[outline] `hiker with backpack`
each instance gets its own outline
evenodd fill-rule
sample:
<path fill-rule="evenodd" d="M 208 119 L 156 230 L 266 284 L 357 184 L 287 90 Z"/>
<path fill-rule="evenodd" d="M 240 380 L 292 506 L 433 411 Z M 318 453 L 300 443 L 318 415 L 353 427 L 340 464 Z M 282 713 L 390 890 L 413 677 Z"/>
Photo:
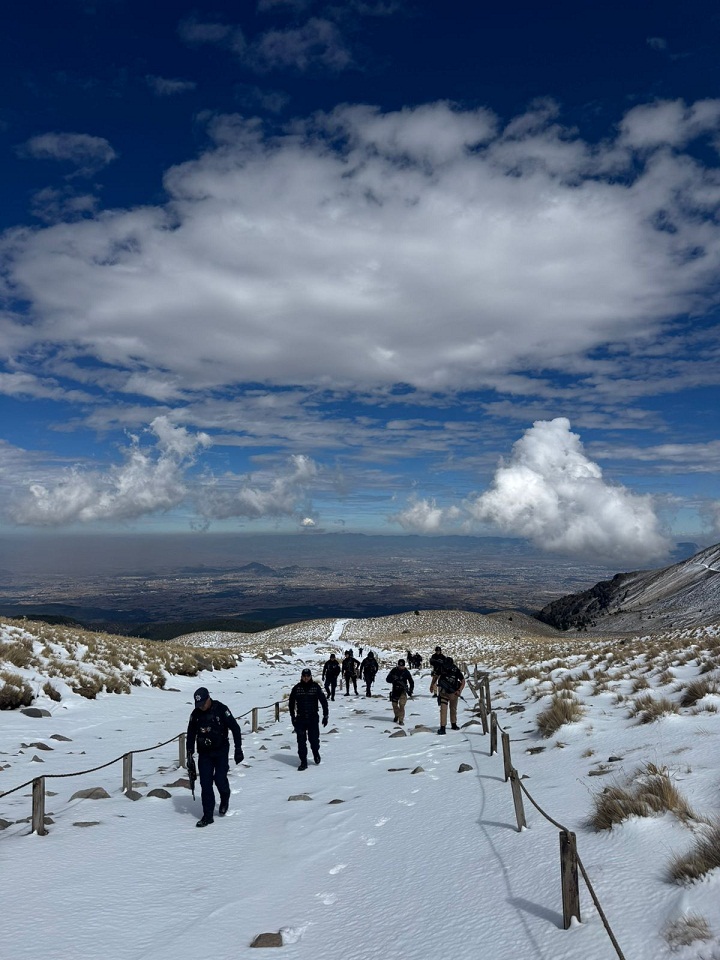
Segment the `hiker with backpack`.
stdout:
<path fill-rule="evenodd" d="M 390 699 L 392 704 L 395 722 L 400 726 L 404 726 L 405 710 L 408 696 L 412 696 L 414 689 L 414 681 L 412 675 L 405 665 L 405 659 L 398 659 L 397 666 L 391 669 L 386 678 L 386 682 L 391 684 Z"/>
<path fill-rule="evenodd" d="M 207 688 L 201 687 L 194 692 L 195 706 L 190 716 L 186 734 L 187 768 L 192 784 L 199 774 L 203 814 L 196 827 L 204 827 L 214 822 L 215 795 L 213 784 L 217 786 L 220 796 L 219 815 L 224 816 L 228 809 L 231 792 L 228 779 L 229 759 L 229 730 L 233 733 L 235 763 L 239 764 L 244 759 L 241 730 L 228 707 L 218 701 L 211 699 Z M 198 755 L 198 770 L 195 766 L 194 753 L 197 745 Z"/>
<path fill-rule="evenodd" d="M 367 655 L 363 660 L 360 667 L 360 678 L 364 679 L 366 687 L 366 697 L 372 697 L 371 688 L 376 676 L 379 666 L 373 652 L 369 651 Z"/>
<path fill-rule="evenodd" d="M 324 665 L 322 672 L 322 678 L 327 696 L 334 701 L 336 689 L 337 681 L 341 671 L 341 666 L 333 652 Z"/>
<path fill-rule="evenodd" d="M 360 666 L 360 663 L 354 658 L 352 649 L 348 649 L 342 663 L 342 675 L 345 682 L 346 690 L 345 695 L 348 696 L 350 692 L 350 684 L 352 683 L 355 695 L 357 696 L 357 678 Z"/>
<path fill-rule="evenodd" d="M 437 680 L 440 673 L 441 666 L 445 658 L 443 654 L 440 646 L 436 646 L 434 653 L 430 656 L 429 661 L 431 669 L 431 680 L 429 692 L 431 696 L 437 694 Z"/>
<path fill-rule="evenodd" d="M 451 725 L 452 730 L 458 730 L 457 717 L 458 702 L 465 685 L 465 678 L 461 670 L 455 663 L 452 657 L 445 657 L 441 665 L 439 674 L 437 678 L 438 700 L 440 708 L 440 726 L 437 732 L 441 735 L 445 735 L 448 710 L 449 706 Z"/>
<path fill-rule="evenodd" d="M 319 750 L 319 706 L 323 708 L 322 726 L 326 726 L 328 722 L 328 701 L 321 687 L 313 678 L 310 668 L 304 668 L 301 673 L 301 680 L 292 689 L 288 703 L 289 712 L 297 740 L 300 763 L 298 770 L 307 770 L 308 740 L 311 748 L 315 765 L 322 761 Z"/>

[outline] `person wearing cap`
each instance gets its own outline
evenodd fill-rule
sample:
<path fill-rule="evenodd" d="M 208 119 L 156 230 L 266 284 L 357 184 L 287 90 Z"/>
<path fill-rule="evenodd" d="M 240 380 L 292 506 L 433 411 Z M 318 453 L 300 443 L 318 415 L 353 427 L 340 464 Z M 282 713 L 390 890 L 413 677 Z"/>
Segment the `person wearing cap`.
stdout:
<path fill-rule="evenodd" d="M 441 666 L 445 658 L 443 654 L 440 646 L 436 646 L 434 653 L 430 656 L 429 661 L 431 668 L 431 680 L 429 692 L 431 696 L 437 694 L 437 680 L 441 670 Z"/>
<path fill-rule="evenodd" d="M 406 668 L 405 660 L 401 658 L 388 674 L 386 680 L 391 686 L 390 697 L 393 709 L 395 722 L 400 726 L 404 725 L 405 711 L 408 695 L 412 696 L 414 689 L 414 681 L 410 671 Z"/>
<path fill-rule="evenodd" d="M 328 720 L 328 701 L 321 687 L 312 677 L 310 668 L 303 668 L 300 681 L 293 688 L 290 694 L 288 705 L 290 716 L 296 733 L 300 763 L 298 770 L 307 770 L 308 744 L 309 740 L 315 764 L 320 764 L 318 710 L 321 705 L 323 710 L 322 725 L 326 727 Z"/>
<path fill-rule="evenodd" d="M 359 661 L 354 657 L 352 649 L 347 649 L 342 664 L 342 673 L 346 689 L 345 695 L 348 696 L 350 693 L 350 684 L 352 683 L 355 695 L 358 696 L 357 683 L 357 678 L 360 667 Z"/>
<path fill-rule="evenodd" d="M 362 660 L 360 668 L 360 678 L 364 680 L 366 687 L 366 697 L 371 697 L 372 693 L 371 689 L 379 668 L 378 663 L 372 651 L 369 651 L 366 657 Z"/>
<path fill-rule="evenodd" d="M 200 781 L 203 816 L 197 823 L 196 827 L 204 827 L 214 822 L 215 795 L 213 784 L 217 786 L 220 797 L 219 815 L 224 816 L 228 809 L 231 792 L 228 779 L 229 759 L 229 730 L 233 733 L 235 763 L 239 764 L 244 758 L 240 727 L 227 706 L 211 698 L 207 688 L 201 687 L 194 692 L 194 708 L 190 716 L 187 730 L 186 743 L 189 772 L 194 766 L 194 753 L 197 745 L 198 759 L 198 772 Z"/>
<path fill-rule="evenodd" d="M 337 682 L 341 670 L 341 666 L 334 653 L 331 653 L 329 658 L 323 666 L 322 678 L 327 696 L 334 702 Z"/>
<path fill-rule="evenodd" d="M 451 725 L 452 730 L 458 730 L 457 716 L 458 702 L 465 685 L 465 678 L 463 672 L 455 663 L 452 657 L 446 655 L 443 659 L 437 679 L 438 700 L 440 711 L 440 725 L 438 731 L 438 735 L 445 735 L 448 710 L 449 706 Z"/>

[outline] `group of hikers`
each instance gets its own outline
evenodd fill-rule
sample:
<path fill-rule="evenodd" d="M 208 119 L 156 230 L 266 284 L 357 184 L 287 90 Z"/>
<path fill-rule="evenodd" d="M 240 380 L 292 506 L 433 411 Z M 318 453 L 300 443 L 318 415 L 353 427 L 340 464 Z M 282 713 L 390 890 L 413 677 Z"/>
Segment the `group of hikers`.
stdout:
<path fill-rule="evenodd" d="M 211 698 L 207 687 L 199 687 L 194 694 L 194 707 L 189 720 L 186 737 L 187 765 L 191 786 L 200 778 L 203 815 L 195 826 L 204 827 L 214 822 L 215 799 L 214 784 L 219 792 L 219 816 L 227 814 L 231 792 L 228 779 L 229 761 L 229 733 L 233 734 L 235 763 L 239 764 L 244 758 L 240 727 L 227 706 Z M 351 683 L 356 696 L 358 677 L 366 683 L 366 697 L 372 697 L 371 689 L 379 669 L 379 663 L 371 650 L 361 662 L 356 659 L 352 649 L 347 649 L 341 662 L 332 654 L 323 666 L 322 675 L 323 687 L 314 679 L 310 668 L 303 668 L 300 681 L 293 687 L 288 700 L 288 709 L 297 740 L 300 772 L 308 768 L 308 742 L 315 764 L 321 763 L 319 734 L 320 721 L 326 727 L 329 717 L 328 698 L 334 701 L 338 678 L 342 676 L 345 686 L 345 695 L 349 697 Z M 465 685 L 464 675 L 451 656 L 444 655 L 437 645 L 430 659 L 431 672 L 430 694 L 437 697 L 440 709 L 439 735 L 445 735 L 448 711 L 452 730 L 458 730 L 457 715 L 458 702 Z M 403 657 L 386 675 L 395 722 L 400 726 L 404 725 L 407 700 L 414 695 L 414 679 Z M 197 748 L 198 763 L 196 768 L 194 754 Z"/>

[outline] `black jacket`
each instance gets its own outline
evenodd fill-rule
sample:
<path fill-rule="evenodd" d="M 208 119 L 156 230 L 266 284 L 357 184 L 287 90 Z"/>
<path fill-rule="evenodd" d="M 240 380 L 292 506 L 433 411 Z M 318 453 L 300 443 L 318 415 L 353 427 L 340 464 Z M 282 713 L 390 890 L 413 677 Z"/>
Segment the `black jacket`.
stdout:
<path fill-rule="evenodd" d="M 398 699 L 402 692 L 412 695 L 414 690 L 414 680 L 408 669 L 395 666 L 388 674 L 385 681 L 392 684 L 391 699 Z"/>
<path fill-rule="evenodd" d="M 191 713 L 188 725 L 186 745 L 188 755 L 193 755 L 196 745 L 199 754 L 220 754 L 227 753 L 229 749 L 229 731 L 232 731 L 236 750 L 241 748 L 241 732 L 240 727 L 227 706 L 213 699 L 209 708 L 205 711 L 195 708 Z"/>
<path fill-rule="evenodd" d="M 342 672 L 344 677 L 357 678 L 360 664 L 354 657 L 345 657 L 342 662 Z"/>
<path fill-rule="evenodd" d="M 328 679 L 332 680 L 337 678 L 340 672 L 341 668 L 340 662 L 336 659 L 328 659 L 323 667 L 322 676 L 323 680 Z"/>
<path fill-rule="evenodd" d="M 362 661 L 360 669 L 360 677 L 369 682 L 373 681 L 377 673 L 379 666 L 375 657 L 368 655 Z"/>
<path fill-rule="evenodd" d="M 443 654 L 435 652 L 430 656 L 429 661 L 433 675 L 438 675 L 441 671 L 442 664 L 446 658 Z"/>
<path fill-rule="evenodd" d="M 296 716 L 300 719 L 317 719 L 319 705 L 322 705 L 324 719 L 328 716 L 328 702 L 324 692 L 319 684 L 314 679 L 307 683 L 301 681 L 295 685 L 291 692 L 288 705 L 291 718 L 294 722 Z"/>

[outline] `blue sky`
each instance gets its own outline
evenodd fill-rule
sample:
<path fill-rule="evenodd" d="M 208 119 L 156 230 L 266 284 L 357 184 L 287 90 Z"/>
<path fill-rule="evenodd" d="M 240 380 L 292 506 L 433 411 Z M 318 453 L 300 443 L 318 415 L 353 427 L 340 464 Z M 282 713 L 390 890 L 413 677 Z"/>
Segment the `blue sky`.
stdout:
<path fill-rule="evenodd" d="M 720 540 L 718 389 L 719 376 L 720 14 L 710 2 L 491 4 L 284 0 L 199 5 L 70 0 L 17 6 L 0 37 L 0 281 L 2 320 L 0 485 L 3 530 L 268 530 L 508 534 L 558 553 L 631 566 L 662 561 L 675 539 Z"/>

